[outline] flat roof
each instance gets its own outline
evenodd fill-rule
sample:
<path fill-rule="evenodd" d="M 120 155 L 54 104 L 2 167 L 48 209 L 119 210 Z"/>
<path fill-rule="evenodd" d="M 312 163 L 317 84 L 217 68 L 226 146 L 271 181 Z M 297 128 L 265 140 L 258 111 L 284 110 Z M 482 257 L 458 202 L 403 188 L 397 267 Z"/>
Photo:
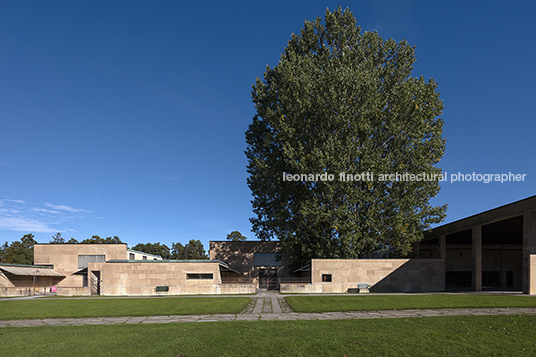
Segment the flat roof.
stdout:
<path fill-rule="evenodd" d="M 34 268 L 24 267 L 6 266 L 0 265 L 0 271 L 14 275 L 21 276 L 43 276 L 62 277 L 66 276 L 52 269 L 33 267 Z"/>
<path fill-rule="evenodd" d="M 154 263 L 158 264 L 167 263 L 218 263 L 227 266 L 227 264 L 218 260 L 120 260 L 117 259 L 113 260 L 109 260 L 104 263 L 141 263 L 145 264 Z"/>
<path fill-rule="evenodd" d="M 526 212 L 536 210 L 536 195 L 530 197 L 501 206 L 488 210 L 448 223 L 432 228 L 431 231 L 424 232 L 425 234 L 425 240 L 445 234 L 450 234 L 469 229 L 475 226 L 484 225 L 511 218 L 522 215 Z"/>
<path fill-rule="evenodd" d="M 33 245 L 55 245 L 59 246 L 66 245 L 101 245 L 105 246 L 116 245 L 127 245 L 128 247 L 127 243 L 36 243 Z"/>

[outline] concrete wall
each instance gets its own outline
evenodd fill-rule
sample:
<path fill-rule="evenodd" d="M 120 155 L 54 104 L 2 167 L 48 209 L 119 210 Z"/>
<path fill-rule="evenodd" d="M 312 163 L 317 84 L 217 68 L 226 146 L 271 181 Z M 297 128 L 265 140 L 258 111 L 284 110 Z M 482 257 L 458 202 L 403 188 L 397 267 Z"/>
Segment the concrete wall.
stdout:
<path fill-rule="evenodd" d="M 370 292 L 409 292 L 432 291 L 445 291 L 445 273 L 444 260 L 440 259 L 357 259 L 353 260 L 337 259 L 312 259 L 311 264 L 311 284 L 285 284 L 281 286 L 281 292 L 326 293 L 344 293 L 357 288 L 357 284 L 370 284 Z M 322 282 L 322 274 L 330 274 L 332 282 Z"/>
<path fill-rule="evenodd" d="M 100 295 L 156 295 L 155 286 L 169 286 L 169 295 L 187 294 L 222 294 L 251 293 L 255 292 L 255 286 L 251 284 L 221 284 L 221 281 L 218 262 L 209 262 L 148 261 L 142 262 L 94 263 L 89 264 L 90 277 L 92 272 L 100 271 Z M 188 279 L 187 274 L 212 274 L 212 279 Z"/>
<path fill-rule="evenodd" d="M 78 269 L 78 255 L 105 255 L 105 260 L 120 259 L 128 259 L 126 244 L 34 244 L 34 265 L 45 265 L 54 264 L 54 270 L 67 276 L 57 285 L 64 288 L 73 287 L 79 288 L 83 287 L 83 277 L 80 275 L 73 275 Z"/>
<path fill-rule="evenodd" d="M 62 296 L 83 296 L 90 295 L 90 288 L 88 287 L 58 287 L 57 290 L 57 295 Z"/>
<path fill-rule="evenodd" d="M 536 254 L 531 254 L 530 257 L 530 288 L 528 294 L 535 295 L 536 293 Z"/>
<path fill-rule="evenodd" d="M 33 288 L 11 287 L 0 287 L 0 297 L 4 297 L 23 296 L 28 296 L 32 295 Z"/>

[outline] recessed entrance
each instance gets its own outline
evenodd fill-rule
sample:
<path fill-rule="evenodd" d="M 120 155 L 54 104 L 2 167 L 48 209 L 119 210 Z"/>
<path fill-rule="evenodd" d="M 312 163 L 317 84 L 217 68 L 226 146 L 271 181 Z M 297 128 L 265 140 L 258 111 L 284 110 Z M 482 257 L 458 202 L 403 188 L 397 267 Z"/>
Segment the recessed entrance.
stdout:
<path fill-rule="evenodd" d="M 279 290 L 278 273 L 278 268 L 258 268 L 259 276 L 259 289 L 274 290 Z"/>

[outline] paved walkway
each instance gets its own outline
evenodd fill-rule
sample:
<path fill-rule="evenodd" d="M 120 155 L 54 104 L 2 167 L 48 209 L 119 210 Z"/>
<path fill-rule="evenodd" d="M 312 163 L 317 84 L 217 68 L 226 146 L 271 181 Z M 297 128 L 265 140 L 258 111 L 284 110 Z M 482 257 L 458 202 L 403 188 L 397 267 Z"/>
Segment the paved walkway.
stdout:
<path fill-rule="evenodd" d="M 451 309 L 425 309 L 391 310 L 343 312 L 309 313 L 296 313 L 291 310 L 282 296 L 275 294 L 265 293 L 256 295 L 244 311 L 239 314 L 189 315 L 122 317 L 67 318 L 20 320 L 6 320 L 0 321 L 0 327 L 64 326 L 95 325 L 134 324 L 197 322 L 237 321 L 249 321 L 268 320 L 272 321 L 305 320 L 361 319 L 392 318 L 429 317 L 463 315 L 467 316 L 484 315 L 536 315 L 536 308 L 473 308 Z"/>

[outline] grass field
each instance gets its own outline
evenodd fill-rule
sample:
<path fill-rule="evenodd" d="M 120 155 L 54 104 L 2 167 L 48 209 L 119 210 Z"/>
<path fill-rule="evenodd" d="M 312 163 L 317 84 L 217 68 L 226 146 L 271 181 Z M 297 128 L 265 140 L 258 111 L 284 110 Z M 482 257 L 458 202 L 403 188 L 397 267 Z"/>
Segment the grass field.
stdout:
<path fill-rule="evenodd" d="M 536 316 L 453 316 L 455 317 L 397 319 L 288 321 L 214 322 L 171 324 L 157 324 L 12 328 L 0 328 L 0 356 L 204 356 L 428 356 L 433 355 L 482 356 L 536 356 L 536 338 L 534 332 Z"/>
<path fill-rule="evenodd" d="M 296 312 L 325 312 L 346 311 L 404 309 L 454 308 L 480 308 L 503 307 L 536 307 L 536 297 L 522 296 L 496 295 L 486 295 L 464 294 L 460 295 L 454 294 L 418 295 L 406 294 L 408 295 L 369 295 L 335 296 L 288 296 L 285 298 L 290 307 Z"/>
<path fill-rule="evenodd" d="M 66 318 L 77 317 L 138 316 L 153 315 L 179 315 L 202 314 L 235 314 L 241 312 L 251 300 L 251 297 L 197 297 L 165 297 L 155 298 L 109 299 L 104 298 L 90 299 L 44 299 L 0 301 L 0 320 L 21 319 Z"/>

